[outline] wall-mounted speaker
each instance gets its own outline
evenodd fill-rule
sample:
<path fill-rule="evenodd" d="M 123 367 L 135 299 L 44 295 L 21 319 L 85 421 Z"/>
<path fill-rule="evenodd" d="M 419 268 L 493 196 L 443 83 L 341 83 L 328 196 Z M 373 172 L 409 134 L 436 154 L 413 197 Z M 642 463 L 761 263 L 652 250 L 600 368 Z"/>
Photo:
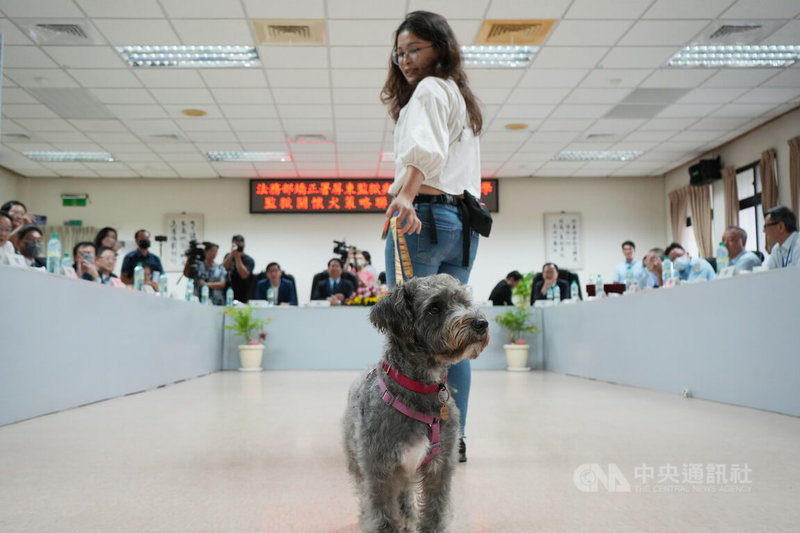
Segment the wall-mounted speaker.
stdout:
<path fill-rule="evenodd" d="M 702 160 L 689 168 L 690 180 L 690 185 L 695 186 L 700 186 L 709 184 L 716 180 L 721 179 L 721 165 L 720 156 L 715 159 L 710 159 Z"/>

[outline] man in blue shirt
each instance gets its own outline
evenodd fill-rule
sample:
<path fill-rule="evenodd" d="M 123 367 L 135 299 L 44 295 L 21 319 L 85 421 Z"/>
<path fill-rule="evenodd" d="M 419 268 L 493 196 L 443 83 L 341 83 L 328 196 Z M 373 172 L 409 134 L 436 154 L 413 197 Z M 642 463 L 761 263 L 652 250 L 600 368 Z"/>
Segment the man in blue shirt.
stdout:
<path fill-rule="evenodd" d="M 640 279 L 643 273 L 643 266 L 641 262 L 635 258 L 635 245 L 632 241 L 628 240 L 622 243 L 622 249 L 625 260 L 616 266 L 614 272 L 613 281 L 616 283 L 625 283 L 626 281 L 628 267 L 630 266 L 633 276 L 633 280 L 635 281 Z"/>
<path fill-rule="evenodd" d="M 134 281 L 133 277 L 135 266 L 139 263 L 150 266 L 152 272 L 158 271 L 163 274 L 163 268 L 159 257 L 148 252 L 151 245 L 150 234 L 147 230 L 141 229 L 135 233 L 135 241 L 137 244 L 137 250 L 131 252 L 126 255 L 123 261 L 120 278 L 127 285 L 132 285 Z"/>
<path fill-rule="evenodd" d="M 800 265 L 800 235 L 797 230 L 797 216 L 786 206 L 777 206 L 768 210 L 765 214 L 764 229 L 767 245 L 772 247 L 767 265 L 770 270 Z"/>
<path fill-rule="evenodd" d="M 711 266 L 705 259 L 699 258 L 692 258 L 679 243 L 672 243 L 667 248 L 665 252 L 674 265 L 676 274 L 682 281 L 691 282 L 702 280 L 712 280 L 716 278 L 716 274 Z"/>
<path fill-rule="evenodd" d="M 727 228 L 723 235 L 722 240 L 728 251 L 729 258 L 729 267 L 735 267 L 735 272 L 738 274 L 745 271 L 752 271 L 754 266 L 760 266 L 762 263 L 761 259 L 753 252 L 745 250 L 747 235 L 746 231 L 740 227 L 733 225 Z"/>

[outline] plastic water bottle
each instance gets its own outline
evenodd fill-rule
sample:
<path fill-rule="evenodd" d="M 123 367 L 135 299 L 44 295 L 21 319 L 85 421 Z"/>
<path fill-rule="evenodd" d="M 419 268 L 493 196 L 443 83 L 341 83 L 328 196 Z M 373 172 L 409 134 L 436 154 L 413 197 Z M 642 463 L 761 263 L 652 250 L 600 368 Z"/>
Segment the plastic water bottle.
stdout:
<path fill-rule="evenodd" d="M 548 301 L 552 301 L 554 297 L 554 293 L 553 288 L 552 286 L 548 288 L 546 294 L 546 298 Z"/>
<path fill-rule="evenodd" d="M 201 303 L 204 304 L 208 304 L 209 302 L 209 292 L 208 285 L 204 284 L 201 289 Z"/>
<path fill-rule="evenodd" d="M 273 306 L 274 304 L 274 290 L 272 286 L 270 285 L 267 290 L 266 298 L 268 306 Z"/>
<path fill-rule="evenodd" d="M 673 277 L 673 267 L 672 263 L 669 258 L 664 258 L 662 265 L 662 286 L 666 286 L 668 281 Z"/>
<path fill-rule="evenodd" d="M 61 271 L 61 267 L 60 263 L 61 259 L 61 244 L 57 234 L 53 233 L 47 247 L 47 272 L 54 274 L 59 274 Z"/>
<path fill-rule="evenodd" d="M 595 293 L 596 297 L 601 297 L 605 296 L 603 280 L 602 281 L 602 276 L 598 273 L 597 278 Z"/>
<path fill-rule="evenodd" d="M 729 262 L 729 256 L 728 251 L 723 242 L 720 242 L 715 256 L 716 260 L 717 271 L 718 275 L 722 270 L 728 266 Z"/>
<path fill-rule="evenodd" d="M 557 283 L 552 287 L 553 293 L 553 299 L 555 303 L 560 303 L 561 299 L 561 293 L 560 288 Z"/>
<path fill-rule="evenodd" d="M 162 298 L 167 296 L 167 277 L 166 273 L 162 273 L 159 279 L 159 284 L 158 282 L 159 290 L 159 294 Z"/>
<path fill-rule="evenodd" d="M 193 301 L 194 291 L 194 283 L 192 279 L 191 278 L 187 278 L 187 283 L 185 297 L 186 301 L 190 302 Z"/>
<path fill-rule="evenodd" d="M 72 267 L 72 261 L 71 261 L 69 253 L 65 253 L 62 259 L 61 258 L 61 263 L 59 269 L 54 273 L 58 274 L 62 274 L 65 272 L 64 267 Z"/>
<path fill-rule="evenodd" d="M 232 287 L 228 287 L 226 291 L 226 306 L 230 306 L 233 305 L 234 297 L 234 293 Z"/>
<path fill-rule="evenodd" d="M 630 291 L 632 286 L 634 285 L 634 277 L 631 265 L 628 265 L 627 268 L 625 278 L 626 292 Z"/>
<path fill-rule="evenodd" d="M 133 286 L 134 290 L 140 291 L 144 291 L 144 270 L 141 262 L 139 262 L 134 269 L 134 282 Z"/>
<path fill-rule="evenodd" d="M 573 280 L 571 284 L 570 295 L 571 299 L 573 300 L 577 300 L 580 298 L 580 294 L 579 287 L 577 281 Z"/>

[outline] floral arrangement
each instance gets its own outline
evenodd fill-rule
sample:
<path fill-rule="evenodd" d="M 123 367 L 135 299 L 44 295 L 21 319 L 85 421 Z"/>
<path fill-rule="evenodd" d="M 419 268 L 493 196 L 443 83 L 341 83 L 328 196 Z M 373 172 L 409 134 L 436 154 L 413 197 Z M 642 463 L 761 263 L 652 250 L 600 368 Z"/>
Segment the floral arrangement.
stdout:
<path fill-rule="evenodd" d="M 518 285 L 514 289 L 513 294 L 518 297 L 519 303 L 510 310 L 505 313 L 496 316 L 495 319 L 499 324 L 509 330 L 509 343 L 514 344 L 526 344 L 525 340 L 521 338 L 523 333 L 537 333 L 538 329 L 528 322 L 531 318 L 530 303 L 530 299 L 532 288 L 533 273 L 532 272 L 525 275 Z"/>
<path fill-rule="evenodd" d="M 384 284 L 379 286 L 369 287 L 360 287 L 349 299 L 345 301 L 345 305 L 354 306 L 369 306 L 377 304 L 386 294 L 388 290 Z"/>
<path fill-rule="evenodd" d="M 232 324 L 225 325 L 225 329 L 229 329 L 244 337 L 248 344 L 254 345 L 261 344 L 266 340 L 267 333 L 263 331 L 264 327 L 271 322 L 271 318 L 260 319 L 253 316 L 252 309 L 252 305 L 248 305 L 238 307 L 228 306 L 221 312 L 232 319 Z"/>

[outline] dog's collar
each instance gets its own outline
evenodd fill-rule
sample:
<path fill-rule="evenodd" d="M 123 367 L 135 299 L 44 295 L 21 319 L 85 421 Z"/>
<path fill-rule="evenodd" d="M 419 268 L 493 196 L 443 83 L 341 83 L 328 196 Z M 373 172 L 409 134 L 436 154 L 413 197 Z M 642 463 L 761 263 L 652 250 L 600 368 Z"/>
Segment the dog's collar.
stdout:
<path fill-rule="evenodd" d="M 380 365 L 386 373 L 397 383 L 403 387 L 414 392 L 425 394 L 437 393 L 445 387 L 447 380 L 447 373 L 441 383 L 431 384 L 425 384 L 410 378 L 404 375 L 397 370 L 391 367 L 387 362 L 383 361 Z"/>

